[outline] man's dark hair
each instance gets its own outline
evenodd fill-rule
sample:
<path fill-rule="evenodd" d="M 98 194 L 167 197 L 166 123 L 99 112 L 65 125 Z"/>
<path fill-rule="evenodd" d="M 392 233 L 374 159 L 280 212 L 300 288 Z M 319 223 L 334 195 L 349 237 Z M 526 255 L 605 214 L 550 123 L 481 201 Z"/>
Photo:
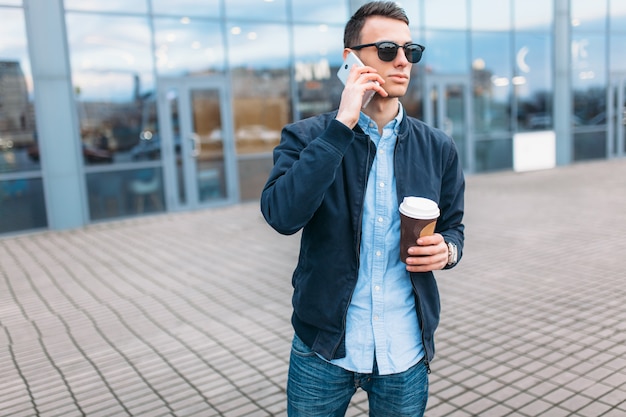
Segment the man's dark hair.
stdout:
<path fill-rule="evenodd" d="M 358 9 L 346 24 L 344 32 L 344 47 L 347 48 L 360 44 L 360 39 L 361 31 L 367 18 L 374 16 L 381 16 L 402 21 L 409 25 L 409 20 L 404 10 L 392 1 L 373 1 L 362 6 Z"/>

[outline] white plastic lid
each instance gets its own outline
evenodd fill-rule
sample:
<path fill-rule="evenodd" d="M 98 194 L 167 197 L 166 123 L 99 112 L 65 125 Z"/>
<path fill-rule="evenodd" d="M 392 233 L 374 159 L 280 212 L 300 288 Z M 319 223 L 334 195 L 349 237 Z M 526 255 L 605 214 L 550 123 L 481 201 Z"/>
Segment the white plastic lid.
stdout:
<path fill-rule="evenodd" d="M 406 216 L 419 219 L 434 219 L 439 217 L 440 211 L 436 202 L 427 198 L 410 196 L 404 198 L 402 203 L 399 208 L 399 211 Z"/>

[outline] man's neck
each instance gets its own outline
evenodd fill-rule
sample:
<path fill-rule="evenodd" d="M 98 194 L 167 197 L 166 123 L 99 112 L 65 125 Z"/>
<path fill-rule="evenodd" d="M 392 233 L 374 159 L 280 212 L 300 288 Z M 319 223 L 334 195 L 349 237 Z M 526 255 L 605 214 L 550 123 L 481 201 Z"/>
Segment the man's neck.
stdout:
<path fill-rule="evenodd" d="M 398 115 L 399 107 L 398 98 L 389 98 L 375 97 L 368 105 L 365 109 L 361 111 L 371 118 L 376 124 L 381 135 L 384 127 L 385 126 Z"/>

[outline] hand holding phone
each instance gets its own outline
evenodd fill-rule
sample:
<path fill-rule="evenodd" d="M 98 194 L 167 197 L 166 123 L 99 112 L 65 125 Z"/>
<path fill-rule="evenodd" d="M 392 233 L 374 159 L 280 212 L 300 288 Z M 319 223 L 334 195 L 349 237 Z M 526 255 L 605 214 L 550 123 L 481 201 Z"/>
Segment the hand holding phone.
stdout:
<path fill-rule="evenodd" d="M 337 73 L 338 77 L 342 82 L 345 85 L 351 69 L 354 64 L 360 67 L 364 66 L 360 59 L 352 52 L 350 52 L 339 69 Z M 365 92 L 363 99 L 362 108 L 366 107 L 376 93 L 374 90 L 369 90 Z M 378 86 L 379 82 L 374 81 Z"/>

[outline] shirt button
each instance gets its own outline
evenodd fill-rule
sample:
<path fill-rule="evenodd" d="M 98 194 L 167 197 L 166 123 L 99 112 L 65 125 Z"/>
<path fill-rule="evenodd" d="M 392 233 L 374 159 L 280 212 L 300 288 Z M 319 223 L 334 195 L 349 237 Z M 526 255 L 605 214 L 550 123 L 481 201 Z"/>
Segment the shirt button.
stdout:
<path fill-rule="evenodd" d="M 380 320 L 379 319 L 379 316 L 378 315 L 374 315 L 373 319 L 376 321 Z"/>
<path fill-rule="evenodd" d="M 381 251 L 377 251 L 376 254 L 376 256 L 380 257 L 382 254 L 382 252 Z"/>
<path fill-rule="evenodd" d="M 379 223 L 382 223 L 384 221 L 383 217 L 379 217 L 378 220 Z"/>
<path fill-rule="evenodd" d="M 375 291 L 380 291 L 380 286 L 377 285 L 374 287 Z"/>
<path fill-rule="evenodd" d="M 383 182 L 382 182 L 378 185 L 382 188 L 386 187 L 385 186 L 385 183 Z"/>
<path fill-rule="evenodd" d="M 385 153 L 385 151 L 381 149 L 380 151 L 379 149 L 379 154 L 384 155 Z"/>

